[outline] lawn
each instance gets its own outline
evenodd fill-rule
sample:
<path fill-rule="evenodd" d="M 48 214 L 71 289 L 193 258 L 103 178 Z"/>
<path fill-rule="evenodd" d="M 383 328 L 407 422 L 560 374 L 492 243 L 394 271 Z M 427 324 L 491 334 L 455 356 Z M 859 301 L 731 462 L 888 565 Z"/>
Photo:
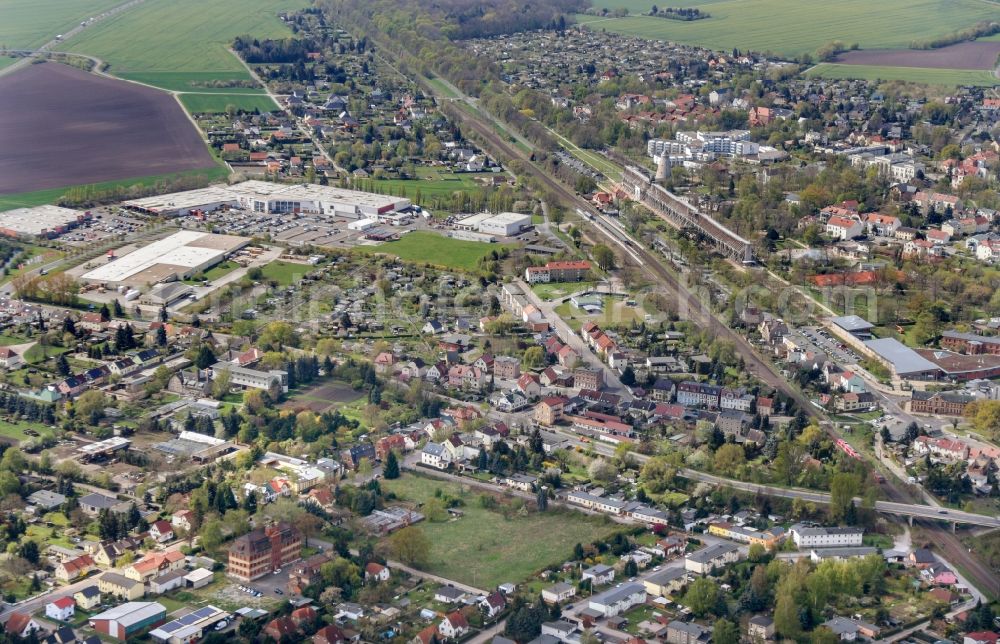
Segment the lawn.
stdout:
<path fill-rule="evenodd" d="M 217 264 L 208 270 L 199 275 L 193 276 L 192 279 L 184 280 L 187 283 L 192 284 L 201 283 L 200 277 L 203 277 L 211 281 L 218 279 L 226 275 L 241 267 L 235 262 L 226 260 Z M 193 279 L 196 277 L 200 279 Z"/>
<path fill-rule="evenodd" d="M 277 107 L 272 99 L 265 94 L 249 94 L 245 93 L 227 94 L 215 94 L 188 93 L 179 95 L 179 100 L 189 113 L 218 113 L 227 112 L 231 105 L 235 110 L 266 112 L 274 111 Z"/>
<path fill-rule="evenodd" d="M 876 3 L 865 0 L 845 0 L 835 3 L 812 0 L 725 0 L 713 1 L 677 0 L 669 4 L 676 7 L 697 6 L 710 13 L 711 18 L 688 22 L 634 15 L 623 18 L 609 19 L 587 15 L 576 15 L 577 21 L 595 29 L 691 44 L 727 51 L 733 48 L 770 51 L 790 57 L 812 52 L 831 40 L 841 40 L 848 44 L 856 42 L 863 48 L 906 48 L 914 38 L 925 40 L 971 26 L 977 22 L 997 18 L 996 4 L 974 0 L 886 0 Z M 626 7 L 633 15 L 649 10 L 656 0 L 595 0 L 595 7 Z"/>
<path fill-rule="evenodd" d="M 228 176 L 229 170 L 220 163 L 218 167 L 183 172 L 126 179 L 92 184 L 88 185 L 96 191 L 106 191 L 116 189 L 125 190 L 133 186 L 147 187 L 181 177 L 202 176 L 207 181 L 215 181 L 223 179 Z M 0 211 L 33 206 L 56 203 L 72 190 L 84 186 L 68 186 L 31 192 L 5 195 L 0 195 Z"/>
<path fill-rule="evenodd" d="M 471 272 L 477 270 L 480 260 L 492 251 L 512 246 L 462 240 L 458 240 L 428 232 L 417 231 L 403 235 L 399 240 L 385 243 L 378 246 L 367 246 L 358 249 L 363 252 L 392 254 L 403 260 L 419 263 L 427 263 L 450 269 L 456 269 Z"/>
<path fill-rule="evenodd" d="M 532 285 L 532 291 L 539 297 L 544 300 L 552 300 L 565 297 L 573 293 L 594 289 L 595 282 L 560 282 L 558 283 L 539 283 Z"/>
<path fill-rule="evenodd" d="M 24 422 L 12 422 L 4 420 L 0 420 L 0 436 L 19 441 L 27 441 L 36 438 L 25 433 L 26 428 L 33 430 L 44 436 L 50 436 L 53 432 L 48 426 L 40 423 Z"/>
<path fill-rule="evenodd" d="M 24 360 L 29 364 L 37 364 L 50 358 L 71 351 L 66 347 L 44 346 L 42 344 L 36 343 L 27 349 L 24 353 Z"/>
<path fill-rule="evenodd" d="M 500 513 L 485 509 L 479 503 L 480 491 L 457 484 L 409 474 L 398 479 L 382 481 L 382 487 L 407 500 L 423 502 L 434 496 L 436 489 L 441 489 L 444 494 L 464 501 L 462 518 L 435 523 L 427 522 L 420 524 L 432 544 L 428 569 L 432 573 L 481 588 L 493 588 L 504 582 L 522 582 L 545 567 L 561 563 L 572 556 L 573 546 L 578 542 L 586 544 L 613 534 L 618 528 L 606 520 L 568 511 L 533 512 L 509 518 Z"/>
<path fill-rule="evenodd" d="M 371 180 L 369 187 L 377 191 L 415 199 L 419 190 L 421 201 L 429 197 L 439 196 L 450 197 L 455 191 L 469 191 L 478 189 L 483 186 L 474 179 L 477 175 L 466 173 L 454 173 L 442 171 L 436 168 L 417 168 L 418 179 L 393 179 Z"/>
<path fill-rule="evenodd" d="M 281 286 L 288 286 L 302 278 L 305 274 L 309 272 L 309 267 L 299 264 L 276 261 L 268 264 L 262 268 L 263 280 L 269 281 L 274 280 Z"/>
<path fill-rule="evenodd" d="M 13 49 L 35 48 L 70 30 L 81 22 L 121 3 L 120 0 L 74 0 L 70 3 L 66 0 L 0 0 L 0 44 Z"/>
<path fill-rule="evenodd" d="M 981 86 L 988 87 L 1000 85 L 1000 80 L 989 70 L 969 70 L 858 65 L 849 65 L 829 63 L 823 63 L 812 67 L 805 76 L 836 79 L 895 80 L 932 85 L 949 86 Z"/>
<path fill-rule="evenodd" d="M 174 0 L 170 2 L 147 2 L 82 32 L 68 43 L 70 50 L 96 56 L 109 63 L 111 73 L 168 89 L 199 91 L 201 82 L 216 80 L 249 80 L 249 75 L 239 60 L 228 49 L 234 37 L 247 33 L 259 38 L 291 36 L 291 32 L 277 17 L 278 13 L 307 7 L 309 3 L 303 0 Z"/>

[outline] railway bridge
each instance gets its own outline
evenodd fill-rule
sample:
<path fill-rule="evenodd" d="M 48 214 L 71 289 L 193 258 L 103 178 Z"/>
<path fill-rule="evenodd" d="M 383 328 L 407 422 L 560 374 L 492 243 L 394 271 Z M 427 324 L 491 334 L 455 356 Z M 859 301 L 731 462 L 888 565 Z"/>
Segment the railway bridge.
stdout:
<path fill-rule="evenodd" d="M 662 186 L 653 182 L 645 171 L 634 166 L 626 166 L 623 172 L 622 187 L 632 198 L 641 203 L 666 222 L 678 228 L 694 228 L 712 240 L 717 248 L 726 255 L 746 264 L 754 263 L 752 244 L 688 203 Z"/>

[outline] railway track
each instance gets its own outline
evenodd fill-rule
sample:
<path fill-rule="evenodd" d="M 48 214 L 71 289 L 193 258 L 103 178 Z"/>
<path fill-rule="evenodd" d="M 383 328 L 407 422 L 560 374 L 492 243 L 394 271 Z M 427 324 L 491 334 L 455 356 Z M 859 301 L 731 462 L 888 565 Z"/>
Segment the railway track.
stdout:
<path fill-rule="evenodd" d="M 609 241 L 613 247 L 622 247 L 624 255 L 640 268 L 648 273 L 676 299 L 678 310 L 686 313 L 689 320 L 704 328 L 710 329 L 716 337 L 729 341 L 742 358 L 749 372 L 773 388 L 781 391 L 794 401 L 808 416 L 819 416 L 806 397 L 781 377 L 770 364 L 761 358 L 743 337 L 717 319 L 701 301 L 681 284 L 677 277 L 663 266 L 653 252 L 633 242 L 602 219 L 603 215 L 594 211 L 588 202 L 536 166 L 528 155 L 509 144 L 496 134 L 492 128 L 462 110 L 455 110 L 459 119 L 467 127 L 474 131 L 501 155 L 524 162 L 532 175 L 554 194 L 560 198 L 566 206 L 590 214 L 589 222 L 597 234 Z"/>
<path fill-rule="evenodd" d="M 806 415 L 820 422 L 825 432 L 836 440 L 841 438 L 833 424 L 824 420 L 805 395 L 795 388 L 776 372 L 772 365 L 757 354 L 744 337 L 716 318 L 708 308 L 678 280 L 677 276 L 664 267 L 654 252 L 635 242 L 612 223 L 604 220 L 602 213 L 595 212 L 587 201 L 535 165 L 530 156 L 507 142 L 491 127 L 464 110 L 456 109 L 455 116 L 462 124 L 478 134 L 494 152 L 509 159 L 522 161 L 527 171 L 568 207 L 591 215 L 587 220 L 598 235 L 626 251 L 623 255 L 628 258 L 676 298 L 678 310 L 686 312 L 688 320 L 712 331 L 715 337 L 724 339 L 732 343 L 738 355 L 743 358 L 746 369 L 758 379 L 791 398 Z M 932 521 L 915 519 L 913 525 L 920 525 L 926 532 L 929 544 L 936 548 L 952 564 L 963 568 L 963 572 L 985 593 L 1000 598 L 1000 577 L 973 556 L 955 535 Z M 879 486 L 890 501 L 912 504 L 921 503 L 887 479 Z M 434 88 L 423 82 L 429 94 L 434 95 Z"/>

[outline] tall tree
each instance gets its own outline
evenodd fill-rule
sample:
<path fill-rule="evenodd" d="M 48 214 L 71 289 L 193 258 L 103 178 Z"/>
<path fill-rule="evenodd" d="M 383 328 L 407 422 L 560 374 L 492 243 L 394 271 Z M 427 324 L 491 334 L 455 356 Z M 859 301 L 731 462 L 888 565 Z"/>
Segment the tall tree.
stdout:
<path fill-rule="evenodd" d="M 383 471 L 384 478 L 390 480 L 399 478 L 400 474 L 399 462 L 394 451 L 390 450 L 387 456 Z"/>

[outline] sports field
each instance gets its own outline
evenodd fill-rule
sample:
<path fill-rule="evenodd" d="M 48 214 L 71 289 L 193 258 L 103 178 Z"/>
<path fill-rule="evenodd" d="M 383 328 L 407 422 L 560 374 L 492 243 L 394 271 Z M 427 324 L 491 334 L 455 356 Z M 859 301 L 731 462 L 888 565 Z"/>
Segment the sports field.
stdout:
<path fill-rule="evenodd" d="M 146 0 L 142 4 L 80 33 L 66 43 L 69 50 L 95 56 L 110 64 L 109 73 L 178 91 L 204 91 L 203 84 L 214 80 L 250 80 L 249 74 L 235 55 L 227 49 L 236 35 L 249 34 L 262 38 L 291 36 L 291 31 L 277 18 L 277 13 L 309 6 L 306 0 Z"/>
<path fill-rule="evenodd" d="M 480 260 L 492 251 L 503 249 L 504 245 L 454 239 L 433 233 L 417 231 L 403 235 L 398 241 L 387 242 L 377 246 L 367 246 L 359 248 L 362 252 L 391 254 L 407 261 L 430 264 L 452 269 L 457 269 L 472 272 L 477 270 Z"/>
<path fill-rule="evenodd" d="M 237 109 L 247 111 L 269 112 L 278 109 L 273 100 L 265 94 L 205 94 L 185 93 L 177 96 L 188 112 L 193 113 L 217 113 L 226 112 L 230 105 Z"/>
<path fill-rule="evenodd" d="M 76 27 L 85 20 L 122 3 L 123 0 L 0 0 L 0 44 L 10 49 L 24 49 L 35 48 Z"/>
<path fill-rule="evenodd" d="M 905 67 L 854 65 L 824 63 L 815 66 L 807 72 L 805 76 L 838 79 L 882 80 L 887 81 L 895 80 L 932 85 L 953 87 L 958 86 L 982 86 L 987 87 L 1000 85 L 1000 80 L 991 71 L 983 70 L 944 69 Z"/>
<path fill-rule="evenodd" d="M 427 569 L 432 573 L 481 588 L 493 588 L 505 582 L 520 583 L 547 566 L 560 564 L 571 556 L 575 543 L 588 544 L 598 539 L 606 538 L 620 528 L 602 518 L 591 517 L 575 512 L 552 510 L 547 513 L 527 512 L 520 516 L 512 512 L 509 518 L 499 511 L 485 509 L 480 502 L 481 492 L 471 487 L 405 473 L 400 479 L 382 481 L 383 488 L 406 500 L 421 503 L 430 500 L 439 488 L 444 496 L 463 500 L 462 517 L 438 522 L 426 521 L 418 524 L 432 543 Z"/>
<path fill-rule="evenodd" d="M 848 44 L 857 42 L 862 48 L 904 48 L 916 38 L 925 40 L 971 26 L 981 20 L 996 20 L 999 6 L 991 2 L 979 0 L 844 0 L 837 2 L 814 0 L 671 0 L 669 6 L 682 7 L 696 6 L 711 14 L 709 19 L 686 22 L 635 15 L 648 10 L 657 0 L 595 0 L 595 7 L 627 8 L 632 15 L 624 18 L 603 18 L 587 15 L 576 15 L 577 22 L 587 24 L 590 28 L 703 46 L 718 50 L 745 49 L 791 56 L 812 52 L 831 40 L 840 40 Z"/>

